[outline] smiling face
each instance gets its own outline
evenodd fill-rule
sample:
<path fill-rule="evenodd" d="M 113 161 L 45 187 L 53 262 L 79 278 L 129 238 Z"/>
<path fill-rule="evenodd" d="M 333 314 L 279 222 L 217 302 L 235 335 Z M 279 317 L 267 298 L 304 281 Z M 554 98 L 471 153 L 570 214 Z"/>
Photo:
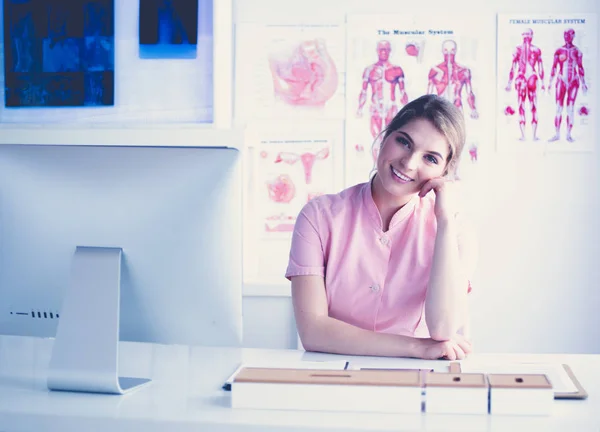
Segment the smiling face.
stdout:
<path fill-rule="evenodd" d="M 382 143 L 377 162 L 377 175 L 376 179 L 380 184 L 378 189 L 393 198 L 404 199 L 419 192 L 426 182 L 434 178 L 443 176 L 446 172 L 447 162 L 450 152 L 449 144 L 445 136 L 436 128 L 432 122 L 424 118 L 415 118 L 396 130 L 390 133 Z"/>

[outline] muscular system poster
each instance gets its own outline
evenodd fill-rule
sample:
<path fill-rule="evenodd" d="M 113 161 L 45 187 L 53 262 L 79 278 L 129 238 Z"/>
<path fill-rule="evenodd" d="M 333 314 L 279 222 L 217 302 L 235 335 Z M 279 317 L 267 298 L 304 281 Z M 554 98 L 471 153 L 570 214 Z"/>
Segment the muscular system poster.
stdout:
<path fill-rule="evenodd" d="M 594 149 L 597 85 L 593 80 L 597 73 L 597 58 L 598 41 L 597 18 L 595 14 L 558 14 L 554 15 L 530 13 L 526 14 L 499 14 L 498 19 L 498 72 L 497 141 L 499 150 L 541 149 L 549 151 L 589 151 Z"/>
<path fill-rule="evenodd" d="M 342 119 L 344 114 L 344 72 L 345 68 L 343 27 L 336 25 L 270 25 L 250 23 L 241 23 L 236 26 L 236 95 L 235 112 L 236 122 L 244 124 L 254 119 L 281 119 L 285 118 L 297 120 L 332 119 Z"/>
<path fill-rule="evenodd" d="M 367 181 L 372 171 L 380 142 L 381 132 L 397 112 L 409 101 L 428 93 L 438 94 L 460 107 L 464 114 L 467 130 L 467 142 L 464 151 L 459 174 L 465 179 L 475 176 L 482 151 L 493 138 L 489 133 L 493 120 L 493 104 L 489 103 L 495 91 L 489 84 L 493 78 L 493 34 L 483 20 L 470 16 L 435 16 L 421 17 L 402 15 L 350 15 L 347 24 L 347 40 L 346 139 L 345 144 L 346 186 Z"/>

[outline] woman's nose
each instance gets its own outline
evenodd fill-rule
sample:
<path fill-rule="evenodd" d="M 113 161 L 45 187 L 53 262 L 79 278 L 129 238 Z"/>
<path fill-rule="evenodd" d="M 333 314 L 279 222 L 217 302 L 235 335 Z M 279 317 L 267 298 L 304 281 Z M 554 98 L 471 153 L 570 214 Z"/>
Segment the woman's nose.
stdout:
<path fill-rule="evenodd" d="M 403 168 L 407 170 L 415 170 L 417 166 L 417 159 L 414 154 L 410 154 L 412 155 L 407 155 L 402 158 L 401 158 L 400 162 L 401 162 Z"/>

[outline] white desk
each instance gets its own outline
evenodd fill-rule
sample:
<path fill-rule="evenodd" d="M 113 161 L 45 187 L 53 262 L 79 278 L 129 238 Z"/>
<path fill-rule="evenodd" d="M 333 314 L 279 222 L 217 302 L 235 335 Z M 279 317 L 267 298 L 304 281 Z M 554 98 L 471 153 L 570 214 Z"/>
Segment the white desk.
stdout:
<path fill-rule="evenodd" d="M 46 372 L 53 340 L 32 338 L 0 336 L 0 432 L 43 431 L 167 431 L 350 431 L 374 430 L 381 431 L 425 430 L 430 431 L 569 431 L 600 431 L 600 355 L 472 355 L 481 359 L 514 361 L 561 362 L 568 363 L 590 396 L 587 400 L 557 400 L 551 417 L 520 417 L 444 415 L 426 414 L 411 416 L 385 414 L 247 410 L 230 409 L 230 393 L 222 390 L 221 385 L 240 362 L 254 362 L 267 358 L 298 360 L 337 359 L 358 360 L 352 357 L 312 353 L 294 350 L 240 349 L 156 345 L 148 344 L 120 343 L 120 376 L 153 378 L 152 383 L 129 395 L 119 396 L 47 391 Z M 400 366 L 405 359 L 377 359 L 383 364 Z"/>

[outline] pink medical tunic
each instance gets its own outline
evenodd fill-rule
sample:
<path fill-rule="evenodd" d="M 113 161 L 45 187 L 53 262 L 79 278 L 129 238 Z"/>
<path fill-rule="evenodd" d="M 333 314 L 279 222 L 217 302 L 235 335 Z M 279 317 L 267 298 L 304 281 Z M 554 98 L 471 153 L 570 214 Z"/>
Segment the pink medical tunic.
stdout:
<path fill-rule="evenodd" d="M 393 216 L 388 231 L 384 233 L 381 217 L 371 194 L 371 183 L 367 182 L 350 187 L 337 194 L 322 195 L 313 199 L 306 204 L 298 215 L 293 234 L 288 266 L 285 275 L 288 280 L 293 276 L 315 275 L 324 277 L 329 316 L 368 330 L 418 337 L 429 337 L 424 315 L 425 298 L 433 256 L 437 225 L 434 212 L 435 194 L 431 192 L 422 198 L 416 196 Z M 470 284 L 464 288 L 470 292 Z"/>

